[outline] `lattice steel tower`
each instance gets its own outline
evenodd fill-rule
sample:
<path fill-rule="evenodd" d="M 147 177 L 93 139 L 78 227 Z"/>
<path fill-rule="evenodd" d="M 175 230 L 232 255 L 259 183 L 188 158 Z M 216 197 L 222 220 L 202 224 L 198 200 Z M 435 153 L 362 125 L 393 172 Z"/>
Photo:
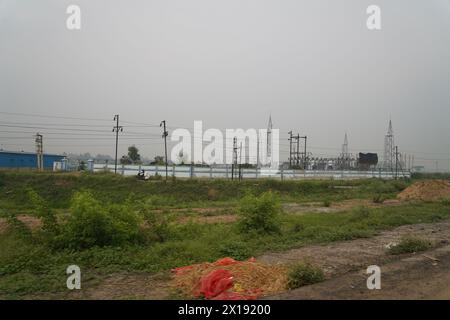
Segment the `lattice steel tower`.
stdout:
<path fill-rule="evenodd" d="M 349 169 L 350 165 L 350 156 L 348 150 L 348 140 L 347 133 L 345 133 L 344 142 L 342 146 L 341 155 L 341 165 L 342 169 Z"/>
<path fill-rule="evenodd" d="M 384 167 L 389 170 L 391 170 L 391 171 L 395 169 L 395 149 L 394 136 L 391 119 L 390 121 L 389 119 L 389 124 L 388 131 L 385 137 L 384 150 Z"/>

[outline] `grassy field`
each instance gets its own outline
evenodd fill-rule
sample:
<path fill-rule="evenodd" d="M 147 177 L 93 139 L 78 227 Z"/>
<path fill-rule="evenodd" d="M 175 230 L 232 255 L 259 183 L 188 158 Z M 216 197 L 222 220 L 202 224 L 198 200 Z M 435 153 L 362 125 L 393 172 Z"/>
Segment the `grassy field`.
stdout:
<path fill-rule="evenodd" d="M 450 206 L 446 203 L 405 203 L 394 206 L 362 206 L 324 214 L 313 212 L 283 212 L 282 205 L 288 203 L 304 204 L 314 202 L 326 207 L 333 203 L 351 199 L 367 199 L 374 203 L 393 198 L 412 181 L 382 181 L 377 179 L 345 181 L 283 181 L 267 180 L 235 182 L 222 180 L 193 180 L 145 181 L 106 174 L 71 174 L 0 172 L 0 211 L 10 226 L 0 233 L 0 297 L 8 299 L 52 295 L 63 299 L 68 294 L 65 271 L 68 265 L 77 264 L 83 271 L 83 286 L 94 286 L 109 274 L 117 272 L 134 272 L 165 273 L 172 268 L 205 261 L 210 261 L 227 256 L 237 259 L 244 259 L 271 251 L 279 251 L 314 243 L 325 243 L 373 236 L 380 231 L 407 224 L 434 222 L 450 218 Z M 17 217 L 20 213 L 38 217 L 44 222 L 42 227 L 30 231 Z M 238 216 L 236 221 L 213 223 L 200 223 L 194 218 L 215 215 Z M 265 221 L 261 221 L 259 213 L 266 213 Z M 252 221 L 261 228 L 251 229 Z"/>

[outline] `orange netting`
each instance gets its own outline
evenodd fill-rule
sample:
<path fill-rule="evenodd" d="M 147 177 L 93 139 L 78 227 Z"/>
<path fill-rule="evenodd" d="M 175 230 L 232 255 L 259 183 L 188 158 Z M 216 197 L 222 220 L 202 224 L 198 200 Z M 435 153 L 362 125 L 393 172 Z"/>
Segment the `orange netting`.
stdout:
<path fill-rule="evenodd" d="M 179 290 L 184 295 L 191 298 L 201 298 L 223 300 L 244 300 L 255 299 L 260 296 L 272 294 L 283 291 L 286 288 L 287 276 L 286 268 L 279 265 L 268 265 L 256 262 L 254 258 L 244 261 L 237 261 L 229 257 L 220 259 L 213 263 L 202 263 L 173 269 L 174 275 L 172 282 L 172 286 Z"/>

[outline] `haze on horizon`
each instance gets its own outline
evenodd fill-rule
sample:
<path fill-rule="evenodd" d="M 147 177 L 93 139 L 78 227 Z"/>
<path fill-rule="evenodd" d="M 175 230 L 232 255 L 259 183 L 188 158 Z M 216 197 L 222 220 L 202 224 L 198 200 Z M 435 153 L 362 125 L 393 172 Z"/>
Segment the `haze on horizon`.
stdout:
<path fill-rule="evenodd" d="M 350 152 L 377 152 L 382 158 L 384 138 L 390 118 L 393 123 L 395 140 L 401 152 L 415 156 L 415 164 L 434 169 L 437 163 L 440 170 L 450 170 L 450 2 L 446 0 L 343 0 L 281 0 L 95 0 L 0 0 L 0 149 L 34 151 L 33 132 L 43 132 L 45 152 L 62 153 L 114 154 L 113 115 L 119 113 L 125 130 L 121 136 L 119 154 L 125 154 L 128 146 L 135 143 L 143 156 L 150 157 L 163 154 L 160 121 L 166 119 L 170 131 L 177 127 L 193 127 L 193 120 L 203 120 L 205 128 L 265 128 L 270 114 L 275 127 L 280 129 L 281 144 L 287 144 L 287 131 L 308 135 L 309 150 L 316 156 L 337 156 L 347 132 Z M 380 5 L 382 12 L 382 31 L 369 31 L 366 27 L 366 8 L 372 4 Z M 80 5 L 82 13 L 82 30 L 70 31 L 66 29 L 66 8 L 71 4 Z M 287 158 L 285 146 L 279 158 Z"/>

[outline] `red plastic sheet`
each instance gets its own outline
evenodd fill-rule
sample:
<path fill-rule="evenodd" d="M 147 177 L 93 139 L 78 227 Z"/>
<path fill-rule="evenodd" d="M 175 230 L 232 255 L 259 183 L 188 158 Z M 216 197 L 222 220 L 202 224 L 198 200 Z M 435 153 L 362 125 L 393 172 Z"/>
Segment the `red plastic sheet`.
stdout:
<path fill-rule="evenodd" d="M 217 296 L 225 291 L 229 289 L 233 286 L 233 279 L 232 275 L 229 271 L 221 269 L 217 269 L 208 274 L 201 279 L 201 293 L 204 294 L 205 298 L 210 299 Z"/>

